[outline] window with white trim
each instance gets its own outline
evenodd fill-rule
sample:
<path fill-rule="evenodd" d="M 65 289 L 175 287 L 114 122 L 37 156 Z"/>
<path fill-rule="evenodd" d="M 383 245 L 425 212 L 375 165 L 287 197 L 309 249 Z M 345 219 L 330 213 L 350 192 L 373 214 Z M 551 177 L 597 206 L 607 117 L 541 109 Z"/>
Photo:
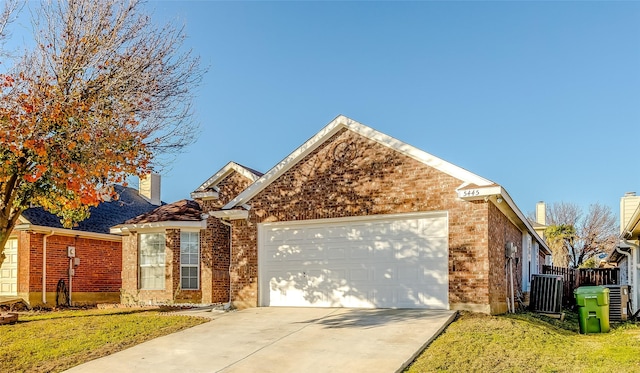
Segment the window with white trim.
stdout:
<path fill-rule="evenodd" d="M 180 263 L 181 289 L 194 290 L 199 289 L 199 232 L 189 232 L 181 231 L 180 240 Z"/>
<path fill-rule="evenodd" d="M 139 288 L 143 290 L 161 290 L 165 289 L 165 252 L 166 242 L 164 233 L 145 233 L 139 235 Z"/>

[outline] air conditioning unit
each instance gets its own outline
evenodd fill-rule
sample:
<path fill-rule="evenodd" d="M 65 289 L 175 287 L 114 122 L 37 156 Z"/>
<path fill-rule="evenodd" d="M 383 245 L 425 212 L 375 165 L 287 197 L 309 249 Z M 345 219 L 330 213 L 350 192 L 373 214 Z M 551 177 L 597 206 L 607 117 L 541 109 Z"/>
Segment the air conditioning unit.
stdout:
<path fill-rule="evenodd" d="M 556 275 L 551 275 L 533 274 L 532 278 L 530 296 L 530 307 L 532 311 L 544 313 L 562 313 L 563 282 L 562 276 Z"/>
<path fill-rule="evenodd" d="M 603 286 L 609 289 L 609 315 L 610 321 L 614 321 L 619 322 L 628 320 L 628 305 L 630 301 L 629 293 L 630 293 L 630 285 L 605 285 Z"/>

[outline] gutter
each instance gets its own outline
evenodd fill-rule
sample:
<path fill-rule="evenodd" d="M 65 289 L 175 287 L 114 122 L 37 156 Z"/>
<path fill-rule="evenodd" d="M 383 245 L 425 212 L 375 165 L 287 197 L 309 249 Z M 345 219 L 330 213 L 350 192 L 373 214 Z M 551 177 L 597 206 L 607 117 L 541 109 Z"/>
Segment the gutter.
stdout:
<path fill-rule="evenodd" d="M 634 243 L 630 242 L 625 239 L 620 240 L 625 244 L 636 249 L 633 252 L 633 256 L 637 259 L 633 261 L 632 257 L 628 257 L 631 261 L 628 267 L 630 271 L 633 265 L 632 277 L 633 276 L 632 282 L 632 286 L 635 287 L 634 295 L 636 295 L 632 297 L 633 308 L 633 312 L 634 311 L 638 310 L 638 294 L 640 294 L 637 284 L 638 284 L 638 264 L 636 264 L 640 249 L 640 246 Z M 616 251 L 618 248 L 616 246 Z"/>
<path fill-rule="evenodd" d="M 121 242 L 121 237 L 113 234 L 99 233 L 77 230 L 62 228 L 57 228 L 42 226 L 35 225 L 28 223 L 19 224 L 14 227 L 14 230 L 21 231 L 31 231 L 31 232 L 47 234 L 50 233 L 62 236 L 70 236 L 75 237 L 80 236 L 85 238 L 110 241 Z"/>

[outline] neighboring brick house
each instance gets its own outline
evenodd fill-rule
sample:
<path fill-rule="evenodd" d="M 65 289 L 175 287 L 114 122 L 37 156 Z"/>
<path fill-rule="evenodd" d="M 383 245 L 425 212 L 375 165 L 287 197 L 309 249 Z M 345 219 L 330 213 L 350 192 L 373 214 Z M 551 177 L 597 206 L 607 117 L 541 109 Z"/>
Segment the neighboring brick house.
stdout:
<path fill-rule="evenodd" d="M 123 252 L 122 303 L 219 303 L 229 301 L 229 285 L 230 244 L 229 226 L 220 220 L 203 216 L 202 211 L 217 210 L 260 177 L 261 173 L 231 161 L 198 188 L 191 196 L 198 201 L 184 200 L 162 206 L 150 212 L 112 228 L 111 233 L 123 235 Z"/>
<path fill-rule="evenodd" d="M 72 304 L 77 305 L 105 302 L 119 302 L 120 296 L 122 260 L 121 249 L 121 237 L 109 233 L 110 227 L 158 207 L 134 189 L 116 185 L 119 199 L 101 203 L 98 207 L 92 208 L 90 217 L 72 229 L 63 228 L 58 217 L 45 211 L 39 207 L 27 209 L 21 216 L 5 248 L 5 259 L 0 268 L 0 296 L 19 296 L 32 306 L 56 307 L 56 298 L 59 280 L 64 281 L 65 287 L 69 290 Z M 72 259 L 69 255 L 70 247 L 74 251 Z M 69 268 L 73 268 L 71 277 Z"/>
<path fill-rule="evenodd" d="M 517 291 L 527 293 L 531 274 L 538 273 L 540 265 L 551 252 L 505 190 L 499 185 L 343 116 L 339 116 L 264 175 L 231 163 L 191 194 L 207 217 L 207 228 L 200 231 L 200 270 L 203 302 L 232 302 L 236 307 L 280 306 L 357 307 L 463 309 L 495 314 L 507 311 L 508 285 L 507 248 L 517 247 L 512 260 Z M 133 260 L 124 266 L 139 276 L 130 275 L 132 290 L 139 290 L 140 264 L 133 261 L 141 255 L 137 250 L 138 238 L 132 233 L 124 239 L 132 244 L 124 249 Z M 177 231 L 166 231 L 166 247 L 159 248 L 158 252 L 175 254 Z M 162 301 L 172 301 L 167 290 L 175 291 L 176 280 L 167 280 Z M 175 278 L 176 264 L 166 259 L 164 273 Z M 146 296 L 138 301 L 161 300 Z M 130 225 L 139 232 L 146 227 Z"/>

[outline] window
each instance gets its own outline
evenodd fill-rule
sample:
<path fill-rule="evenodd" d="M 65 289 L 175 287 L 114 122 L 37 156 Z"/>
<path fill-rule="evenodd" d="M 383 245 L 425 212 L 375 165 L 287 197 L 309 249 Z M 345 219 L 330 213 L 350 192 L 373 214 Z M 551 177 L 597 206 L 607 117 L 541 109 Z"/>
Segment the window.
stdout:
<path fill-rule="evenodd" d="M 180 241 L 180 262 L 181 284 L 181 288 L 195 290 L 199 288 L 199 232 L 181 232 Z"/>
<path fill-rule="evenodd" d="M 165 289 L 165 237 L 164 233 L 139 234 L 139 285 L 140 289 L 149 290 L 161 290 Z"/>

